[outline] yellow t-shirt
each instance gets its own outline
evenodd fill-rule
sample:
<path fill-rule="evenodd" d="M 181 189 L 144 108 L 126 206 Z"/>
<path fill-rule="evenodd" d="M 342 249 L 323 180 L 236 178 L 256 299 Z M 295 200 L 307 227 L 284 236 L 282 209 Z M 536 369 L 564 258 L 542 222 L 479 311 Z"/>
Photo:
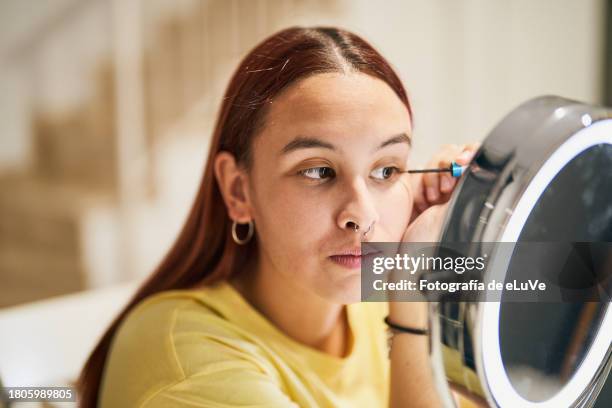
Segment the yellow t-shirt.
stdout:
<path fill-rule="evenodd" d="M 101 384 L 99 406 L 103 408 L 139 407 L 143 408 L 230 407 L 240 406 L 249 407 L 386 407 L 388 403 L 389 370 L 384 319 L 388 304 L 368 302 L 349 304 L 347 309 L 350 328 L 349 353 L 345 358 L 336 357 L 295 341 L 277 328 L 255 309 L 227 281 L 212 286 L 191 290 L 171 290 L 151 296 L 132 310 L 118 330 L 112 344 Z"/>

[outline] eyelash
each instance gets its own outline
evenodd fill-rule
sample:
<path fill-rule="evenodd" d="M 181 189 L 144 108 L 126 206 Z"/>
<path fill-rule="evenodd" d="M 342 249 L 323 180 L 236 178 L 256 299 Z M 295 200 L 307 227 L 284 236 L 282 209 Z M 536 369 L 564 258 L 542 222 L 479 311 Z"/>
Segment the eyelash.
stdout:
<path fill-rule="evenodd" d="M 314 167 L 302 170 L 297 173 L 304 177 L 310 180 L 325 180 L 325 178 L 317 178 L 309 177 L 305 175 L 312 171 L 315 171 L 321 169 L 330 169 L 332 173 L 335 177 L 335 172 L 330 167 L 324 166 L 320 166 L 318 167 Z M 391 174 L 388 178 L 378 179 L 376 180 L 380 181 L 388 181 L 396 175 L 400 174 L 401 169 L 395 166 L 383 166 L 376 169 L 384 168 L 382 169 L 393 169 Z"/>

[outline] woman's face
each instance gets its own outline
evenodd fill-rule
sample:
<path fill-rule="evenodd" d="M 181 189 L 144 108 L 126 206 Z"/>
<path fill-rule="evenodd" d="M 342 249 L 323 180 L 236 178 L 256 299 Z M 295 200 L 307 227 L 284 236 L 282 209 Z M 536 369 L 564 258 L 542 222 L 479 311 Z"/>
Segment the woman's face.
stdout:
<path fill-rule="evenodd" d="M 363 232 L 374 222 L 366 240 L 376 242 L 399 242 L 409 222 L 413 202 L 408 175 L 396 173 L 395 169 L 406 170 L 410 151 L 411 123 L 407 109 L 389 86 L 383 81 L 361 73 L 326 73 L 309 77 L 295 84 L 279 95 L 271 104 L 263 127 L 254 140 L 253 151 L 253 166 L 248 176 L 249 200 L 263 264 L 268 272 L 277 274 L 334 303 L 352 303 L 360 300 L 360 265 L 346 266 L 335 261 L 333 256 L 352 249 L 359 250 Z M 359 224 L 357 233 L 350 222 Z"/>

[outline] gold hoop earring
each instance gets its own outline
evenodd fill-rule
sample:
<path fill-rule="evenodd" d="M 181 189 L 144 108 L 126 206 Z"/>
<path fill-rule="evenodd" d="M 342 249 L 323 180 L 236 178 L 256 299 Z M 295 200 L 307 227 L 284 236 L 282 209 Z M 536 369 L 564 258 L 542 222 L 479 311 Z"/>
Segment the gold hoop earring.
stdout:
<path fill-rule="evenodd" d="M 254 224 L 252 220 L 249 220 L 247 224 L 248 224 L 249 228 L 248 229 L 247 235 L 244 239 L 240 239 L 237 234 L 237 227 L 238 223 L 234 220 L 232 226 L 232 237 L 234 241 L 235 242 L 240 245 L 244 245 L 250 241 L 253 235 L 254 231 Z"/>

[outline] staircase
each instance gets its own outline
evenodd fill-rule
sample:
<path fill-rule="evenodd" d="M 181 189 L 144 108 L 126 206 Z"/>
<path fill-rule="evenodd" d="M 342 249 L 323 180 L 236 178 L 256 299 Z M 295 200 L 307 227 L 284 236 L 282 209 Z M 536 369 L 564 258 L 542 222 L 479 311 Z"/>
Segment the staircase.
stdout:
<path fill-rule="evenodd" d="M 79 78 L 64 77 L 67 92 L 86 77 L 85 85 L 74 102 L 60 110 L 33 85 L 30 93 L 29 128 L 31 132 L 30 161 L 18 169 L 0 171 L 0 307 L 8 306 L 146 276 L 162 257 L 176 235 L 189 208 L 202 173 L 210 134 L 223 90 L 240 57 L 258 41 L 271 32 L 319 13 L 329 16 L 340 9 L 337 2 L 298 2 L 273 0 L 243 1 L 231 0 L 163 2 L 137 1 L 138 21 L 123 23 L 112 18 L 135 9 L 120 0 L 90 0 L 83 2 L 61 2 L 67 9 L 54 15 L 52 21 L 38 29 L 18 50 L 15 62 L 33 84 L 54 80 L 45 67 L 45 58 L 58 48 L 64 56 L 47 64 L 59 72 L 78 72 Z M 140 69 L 135 71 L 140 91 L 136 96 L 143 107 L 134 119 L 142 123 L 142 135 L 121 134 L 120 127 L 133 119 L 118 117 L 121 94 L 130 83 L 121 82 L 123 65 L 117 63 L 117 41 L 111 38 L 123 29 L 132 30 L 135 23 L 140 24 L 141 48 L 138 53 Z M 131 156 L 121 156 L 122 142 L 131 136 L 144 141 Z M 92 65 L 93 51 L 81 46 L 79 36 L 97 38 L 98 50 Z M 133 177 L 121 173 L 138 166 L 142 169 Z M 55 80 L 51 96 L 62 91 Z"/>
<path fill-rule="evenodd" d="M 33 146 L 33 159 L 30 166 L 24 170 L 0 174 L 0 240 L 0 307 L 81 290 L 86 286 L 86 274 L 82 257 L 81 216 L 92 202 L 111 202 L 116 199 L 116 154 L 113 121 L 112 71 L 107 66 L 98 73 L 92 97 L 76 109 L 63 115 L 49 115 L 42 112 L 36 113 L 32 116 Z"/>

